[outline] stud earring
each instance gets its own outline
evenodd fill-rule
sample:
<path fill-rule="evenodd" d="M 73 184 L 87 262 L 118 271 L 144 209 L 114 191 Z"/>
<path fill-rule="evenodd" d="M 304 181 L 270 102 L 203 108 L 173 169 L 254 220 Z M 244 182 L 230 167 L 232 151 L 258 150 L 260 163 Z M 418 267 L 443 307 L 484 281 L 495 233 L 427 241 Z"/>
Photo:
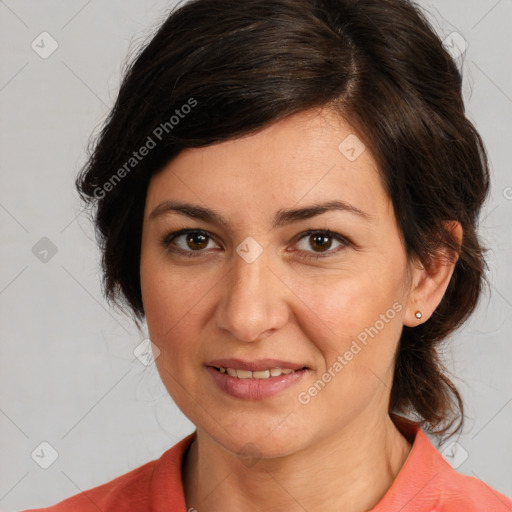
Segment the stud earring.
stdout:
<path fill-rule="evenodd" d="M 419 311 L 418 310 L 415 314 L 415 315 L 417 319 L 421 319 L 422 317 L 422 313 Z"/>

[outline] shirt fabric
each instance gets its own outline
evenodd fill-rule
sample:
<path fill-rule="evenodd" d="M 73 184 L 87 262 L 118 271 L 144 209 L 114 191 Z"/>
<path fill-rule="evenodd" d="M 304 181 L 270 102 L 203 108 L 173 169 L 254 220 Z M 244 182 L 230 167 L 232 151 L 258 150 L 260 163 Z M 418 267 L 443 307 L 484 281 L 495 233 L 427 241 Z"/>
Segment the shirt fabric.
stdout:
<path fill-rule="evenodd" d="M 412 444 L 412 448 L 405 462 L 390 488 L 370 512 L 512 512 L 512 500 L 492 488 L 477 478 L 460 474 L 446 461 L 417 424 L 395 415 L 392 419 L 401 432 Z M 109 482 L 90 489 L 66 499 L 51 507 L 25 510 L 21 512 L 186 512 L 182 476 L 182 463 L 188 449 L 196 436 L 195 430 L 161 455 L 159 459 L 153 460 Z M 189 506 L 190 511 L 196 510 Z"/>

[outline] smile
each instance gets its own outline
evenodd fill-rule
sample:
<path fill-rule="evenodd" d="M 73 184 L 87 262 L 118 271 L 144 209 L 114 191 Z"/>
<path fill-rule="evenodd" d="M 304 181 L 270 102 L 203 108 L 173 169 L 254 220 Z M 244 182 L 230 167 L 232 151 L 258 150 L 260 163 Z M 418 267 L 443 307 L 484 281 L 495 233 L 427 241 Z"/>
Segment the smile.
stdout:
<path fill-rule="evenodd" d="M 225 394 L 238 399 L 251 400 L 260 400 L 272 397 L 295 385 L 312 371 L 308 368 L 299 368 L 295 369 L 274 367 L 254 371 L 236 368 L 219 366 L 204 366 L 207 372 L 218 390 Z"/>
<path fill-rule="evenodd" d="M 216 368 L 219 372 L 234 377 L 241 379 L 268 379 L 272 377 L 278 377 L 282 375 L 287 375 L 296 371 L 288 368 L 272 368 L 264 370 L 256 371 L 251 371 L 249 370 L 221 367 L 218 368 Z"/>

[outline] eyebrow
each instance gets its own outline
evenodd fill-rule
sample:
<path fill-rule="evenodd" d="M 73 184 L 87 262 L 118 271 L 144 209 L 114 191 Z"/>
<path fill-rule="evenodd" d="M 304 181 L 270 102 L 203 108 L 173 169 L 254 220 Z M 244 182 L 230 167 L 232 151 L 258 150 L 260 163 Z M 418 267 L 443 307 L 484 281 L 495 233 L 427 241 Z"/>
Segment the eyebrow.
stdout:
<path fill-rule="evenodd" d="M 372 219 L 371 215 L 350 204 L 340 200 L 334 200 L 323 203 L 316 203 L 302 208 L 294 209 L 282 209 L 277 211 L 273 221 L 272 228 L 276 228 L 285 226 L 289 224 L 314 217 L 329 211 L 344 211 L 358 216 L 368 221 Z M 174 212 L 190 218 L 196 219 L 220 225 L 229 230 L 229 222 L 218 212 L 212 209 L 198 205 L 175 201 L 164 201 L 153 210 L 149 216 L 149 221 L 166 214 Z"/>

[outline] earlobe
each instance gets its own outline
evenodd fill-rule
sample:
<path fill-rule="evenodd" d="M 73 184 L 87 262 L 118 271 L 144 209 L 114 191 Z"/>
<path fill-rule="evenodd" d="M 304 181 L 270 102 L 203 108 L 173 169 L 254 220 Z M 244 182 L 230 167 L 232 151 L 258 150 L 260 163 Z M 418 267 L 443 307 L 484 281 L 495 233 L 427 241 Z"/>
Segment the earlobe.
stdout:
<path fill-rule="evenodd" d="M 425 281 L 428 277 L 428 272 L 424 266 L 416 260 L 413 266 L 410 291 L 404 316 L 404 325 L 410 327 L 414 327 L 422 323 L 428 319 L 430 315 L 426 308 L 427 304 L 426 303 L 424 294 L 425 288 Z"/>
<path fill-rule="evenodd" d="M 412 285 L 404 317 L 404 325 L 410 327 L 414 327 L 427 321 L 431 316 L 441 301 L 450 282 L 458 258 L 458 254 L 454 254 L 449 248 L 442 248 L 436 255 L 432 257 L 428 266 L 423 266 L 417 263 L 413 271 Z M 462 240 L 463 232 L 462 227 L 458 221 L 445 221 L 444 225 L 450 232 L 460 247 Z"/>

